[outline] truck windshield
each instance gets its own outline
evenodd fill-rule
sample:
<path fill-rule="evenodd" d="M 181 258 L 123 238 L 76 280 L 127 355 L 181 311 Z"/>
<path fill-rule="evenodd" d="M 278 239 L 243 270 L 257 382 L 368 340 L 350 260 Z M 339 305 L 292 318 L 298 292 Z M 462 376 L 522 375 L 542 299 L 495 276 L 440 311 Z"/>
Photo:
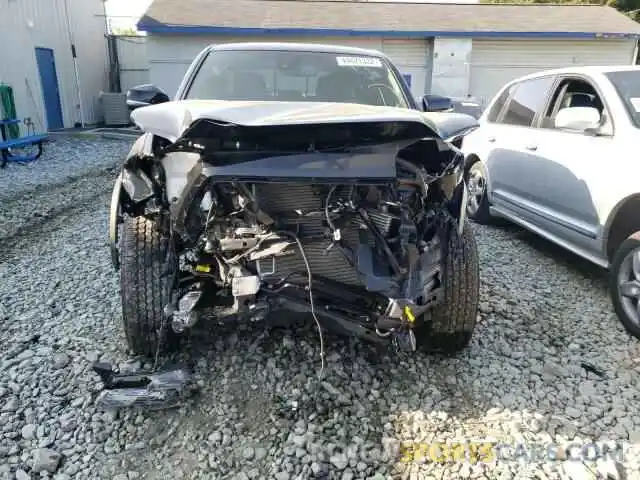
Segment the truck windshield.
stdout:
<path fill-rule="evenodd" d="M 382 58 L 368 56 L 322 52 L 229 50 L 210 52 L 195 75 L 184 98 L 189 99 L 315 102 L 339 102 L 408 108 L 406 98 L 394 72 Z"/>
<path fill-rule="evenodd" d="M 623 70 L 621 71 L 613 71 L 605 73 L 606 76 L 613 85 L 621 98 L 625 106 L 630 118 L 636 127 L 640 128 L 640 70 Z"/>

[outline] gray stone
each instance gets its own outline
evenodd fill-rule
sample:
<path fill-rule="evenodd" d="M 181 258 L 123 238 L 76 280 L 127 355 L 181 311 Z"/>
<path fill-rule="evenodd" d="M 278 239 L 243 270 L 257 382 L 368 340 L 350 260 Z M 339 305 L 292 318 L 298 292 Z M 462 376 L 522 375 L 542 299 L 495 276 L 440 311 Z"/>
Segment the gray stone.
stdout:
<path fill-rule="evenodd" d="M 305 446 L 306 442 L 306 439 L 304 435 L 294 435 L 292 439 L 293 442 L 296 446 L 301 448 Z"/>
<path fill-rule="evenodd" d="M 54 369 L 60 369 L 64 368 L 69 364 L 70 360 L 69 356 L 67 354 L 63 353 L 58 353 L 53 356 L 53 360 L 52 365 Z"/>
<path fill-rule="evenodd" d="M 567 406 L 565 409 L 565 413 L 570 417 L 575 419 L 580 418 L 583 414 L 581 411 L 576 408 L 571 406 Z"/>
<path fill-rule="evenodd" d="M 348 465 L 348 458 L 343 454 L 335 454 L 330 457 L 330 462 L 339 470 L 344 470 Z"/>
<path fill-rule="evenodd" d="M 25 471 L 21 469 L 18 469 L 15 473 L 16 480 L 30 480 L 31 477 Z"/>
<path fill-rule="evenodd" d="M 34 451 L 33 456 L 32 470 L 37 473 L 44 472 L 55 473 L 61 459 L 61 455 L 57 452 L 51 449 L 45 448 L 39 448 Z"/>
<path fill-rule="evenodd" d="M 222 434 L 220 431 L 216 431 L 212 433 L 211 433 L 208 438 L 209 441 L 214 444 L 218 444 L 222 442 Z"/>
<path fill-rule="evenodd" d="M 342 475 L 341 480 L 352 480 L 354 479 L 354 475 L 352 471 L 348 470 L 345 470 Z"/>
<path fill-rule="evenodd" d="M 9 397 L 9 399 L 5 401 L 5 402 L 1 410 L 3 412 L 14 412 L 18 410 L 19 406 L 19 401 L 17 397 Z"/>
<path fill-rule="evenodd" d="M 26 440 L 30 440 L 34 438 L 37 428 L 37 426 L 33 424 L 28 424 L 24 426 L 23 426 L 21 430 L 21 434 L 22 438 Z"/>
<path fill-rule="evenodd" d="M 242 455 L 245 460 L 250 460 L 254 458 L 255 452 L 253 448 L 251 447 L 245 447 L 247 448 L 243 449 Z"/>
<path fill-rule="evenodd" d="M 260 460 L 264 459 L 267 455 L 267 451 L 265 448 L 261 447 L 257 447 L 256 449 L 255 447 L 255 458 L 256 460 Z"/>

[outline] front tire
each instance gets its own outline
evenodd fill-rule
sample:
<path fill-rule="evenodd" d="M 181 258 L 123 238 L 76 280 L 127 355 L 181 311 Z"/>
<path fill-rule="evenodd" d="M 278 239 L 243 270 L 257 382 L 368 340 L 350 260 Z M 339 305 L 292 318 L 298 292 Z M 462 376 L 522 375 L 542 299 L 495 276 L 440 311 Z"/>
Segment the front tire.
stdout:
<path fill-rule="evenodd" d="M 135 355 L 155 356 L 158 349 L 162 353 L 175 349 L 177 338 L 164 314 L 165 306 L 170 303 L 172 288 L 175 257 L 169 250 L 169 239 L 158 231 L 154 222 L 142 216 L 133 218 L 126 215 L 123 219 L 120 254 L 120 276 L 121 296 L 124 332 L 128 345 Z"/>
<path fill-rule="evenodd" d="M 476 161 L 469 170 L 467 177 L 467 182 L 469 190 L 469 197 L 467 207 L 467 215 L 477 223 L 485 225 L 490 223 L 492 219 L 490 212 L 489 203 L 487 195 L 487 177 L 485 168 L 481 161 Z"/>
<path fill-rule="evenodd" d="M 451 231 L 449 240 L 448 253 L 443 261 L 442 279 L 444 290 L 444 296 L 443 303 L 435 307 L 428 322 L 415 331 L 418 344 L 424 349 L 430 352 L 440 352 L 448 354 L 456 353 L 467 347 L 471 339 L 477 320 L 479 300 L 479 266 L 477 244 L 470 224 L 466 222 L 462 236 L 458 237 L 456 229 Z"/>
<path fill-rule="evenodd" d="M 631 235 L 621 244 L 613 258 L 610 273 L 610 292 L 615 312 L 626 331 L 635 337 L 640 339 L 640 230 Z"/>

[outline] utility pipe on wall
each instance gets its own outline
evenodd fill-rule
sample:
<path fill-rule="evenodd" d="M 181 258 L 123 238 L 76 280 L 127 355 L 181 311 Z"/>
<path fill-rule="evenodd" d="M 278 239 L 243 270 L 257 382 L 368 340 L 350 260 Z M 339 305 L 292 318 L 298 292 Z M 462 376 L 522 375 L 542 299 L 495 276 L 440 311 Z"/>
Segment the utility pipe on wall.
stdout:
<path fill-rule="evenodd" d="M 85 127 L 85 115 L 82 94 L 79 70 L 77 55 L 72 26 L 70 10 L 68 4 L 68 0 L 63 0 L 64 5 L 67 29 L 71 45 L 72 56 L 74 65 L 75 80 L 80 110 L 80 122 L 82 127 Z"/>

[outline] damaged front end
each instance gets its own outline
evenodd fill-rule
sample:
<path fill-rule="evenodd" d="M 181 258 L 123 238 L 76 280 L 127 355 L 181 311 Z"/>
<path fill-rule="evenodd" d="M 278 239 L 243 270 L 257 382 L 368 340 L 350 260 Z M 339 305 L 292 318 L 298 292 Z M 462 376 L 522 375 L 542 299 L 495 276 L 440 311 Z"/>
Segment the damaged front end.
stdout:
<path fill-rule="evenodd" d="M 320 324 L 374 341 L 392 341 L 399 349 L 413 351 L 416 347 L 415 329 L 428 323 L 432 311 L 444 300 L 443 261 L 454 236 L 461 236 L 465 222 L 466 188 L 463 178 L 463 156 L 457 148 L 444 140 L 414 113 L 386 112 L 373 108 L 360 115 L 302 120 L 290 113 L 286 124 L 261 119 L 245 125 L 215 115 L 190 115 L 188 121 L 173 122 L 179 129 L 152 128 L 153 112 L 141 110 L 140 119 L 148 131 L 135 145 L 114 188 L 110 226 L 113 256 L 117 260 L 117 226 L 123 215 L 149 217 L 169 239 L 177 255 L 178 280 L 171 302 L 164 309 L 174 332 L 181 333 L 204 317 L 216 322 L 264 321 L 290 311 L 312 315 Z"/>

